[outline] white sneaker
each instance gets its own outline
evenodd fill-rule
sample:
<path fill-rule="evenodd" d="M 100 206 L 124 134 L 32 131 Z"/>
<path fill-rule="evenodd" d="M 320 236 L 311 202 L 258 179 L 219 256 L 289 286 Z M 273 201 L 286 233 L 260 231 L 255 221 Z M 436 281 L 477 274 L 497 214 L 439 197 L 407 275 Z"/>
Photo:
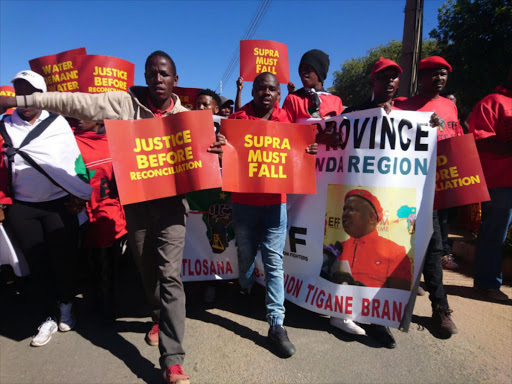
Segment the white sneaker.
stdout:
<path fill-rule="evenodd" d="M 60 319 L 58 327 L 61 332 L 65 332 L 69 331 L 74 328 L 75 324 L 75 319 L 72 312 L 72 303 L 60 303 L 59 305 L 60 315 Z"/>
<path fill-rule="evenodd" d="M 356 335 L 366 335 L 366 334 L 365 330 L 357 325 L 356 323 L 349 319 L 343 319 L 334 317 L 330 317 L 330 325 L 348 333 Z"/>
<path fill-rule="evenodd" d="M 31 340 L 31 345 L 36 347 L 45 345 L 50 341 L 51 337 L 57 330 L 57 323 L 53 319 L 49 317 L 40 325 L 38 329 L 38 334 Z"/>

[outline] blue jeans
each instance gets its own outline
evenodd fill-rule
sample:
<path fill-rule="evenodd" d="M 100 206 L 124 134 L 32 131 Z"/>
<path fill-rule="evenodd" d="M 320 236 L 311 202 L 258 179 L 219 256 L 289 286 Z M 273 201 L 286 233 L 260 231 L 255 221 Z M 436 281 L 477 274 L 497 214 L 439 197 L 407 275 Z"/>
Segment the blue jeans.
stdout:
<path fill-rule="evenodd" d="M 482 223 L 479 230 L 476 249 L 475 276 L 474 283 L 477 288 L 482 289 L 500 289 L 502 282 L 502 263 L 503 249 L 508 229 L 512 221 L 512 187 L 500 188 L 488 189 L 492 201 L 482 203 Z"/>
<path fill-rule="evenodd" d="M 259 247 L 265 271 L 267 319 L 270 325 L 283 324 L 285 311 L 284 304 L 283 250 L 285 245 L 287 222 L 286 204 L 279 204 L 267 206 L 255 206 L 232 203 L 232 214 L 237 243 L 237 247 L 239 270 L 239 279 L 242 289 L 250 290 L 254 281 L 254 262 Z"/>

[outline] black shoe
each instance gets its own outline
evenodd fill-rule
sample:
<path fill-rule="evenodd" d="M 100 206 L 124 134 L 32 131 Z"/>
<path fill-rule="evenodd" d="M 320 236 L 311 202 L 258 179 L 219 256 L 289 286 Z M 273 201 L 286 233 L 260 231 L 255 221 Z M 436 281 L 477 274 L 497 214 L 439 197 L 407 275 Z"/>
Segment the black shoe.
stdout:
<path fill-rule="evenodd" d="M 287 332 L 282 325 L 275 325 L 270 327 L 268 334 L 268 339 L 269 343 L 277 349 L 280 353 L 286 357 L 290 357 L 296 353 L 296 349 L 294 345 L 290 341 L 288 337 Z"/>
<path fill-rule="evenodd" d="M 391 332 L 388 326 L 376 325 L 372 325 L 372 330 L 371 335 L 381 346 L 389 349 L 393 349 L 397 347 L 396 341 Z"/>

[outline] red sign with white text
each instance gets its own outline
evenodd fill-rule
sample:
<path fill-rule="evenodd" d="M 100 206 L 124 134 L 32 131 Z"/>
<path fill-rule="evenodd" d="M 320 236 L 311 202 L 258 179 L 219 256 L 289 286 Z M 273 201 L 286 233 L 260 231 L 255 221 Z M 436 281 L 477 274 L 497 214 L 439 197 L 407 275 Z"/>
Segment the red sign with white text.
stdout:
<path fill-rule="evenodd" d="M 437 154 L 436 186 L 434 204 L 434 209 L 442 209 L 470 204 L 480 202 L 489 201 L 490 197 L 477 150 L 473 134 L 467 134 L 438 141 Z"/>
<path fill-rule="evenodd" d="M 80 55 L 86 55 L 86 48 L 78 48 L 56 54 L 40 57 L 29 61 L 30 66 L 33 71 L 44 77 L 49 92 L 55 91 L 62 92 L 79 92 L 78 75 L 78 70 L 76 64 L 75 58 Z"/>
<path fill-rule="evenodd" d="M 273 73 L 281 84 L 287 84 L 289 81 L 289 67 L 287 46 L 283 43 L 267 40 L 242 40 L 240 43 L 240 76 L 246 81 L 253 81 L 258 74 L 265 72 Z"/>
<path fill-rule="evenodd" d="M 316 187 L 315 156 L 306 153 L 306 147 L 315 142 L 316 127 L 312 125 L 283 123 L 260 120 L 233 120 L 227 119 L 221 121 L 221 132 L 226 138 L 228 145 L 224 146 L 223 165 L 223 190 L 227 191 L 247 193 L 279 193 L 312 194 L 316 193 Z"/>
<path fill-rule="evenodd" d="M 129 88 L 134 85 L 134 72 L 135 68 L 134 64 L 125 60 L 115 57 L 100 55 L 80 55 L 75 58 L 79 76 L 78 81 L 79 91 L 86 93 L 100 93 L 116 91 L 128 92 Z"/>
<path fill-rule="evenodd" d="M 7 85 L 3 85 L 5 86 L 0 86 L 0 96 L 14 97 L 15 96 L 15 92 L 14 87 Z M 10 115 L 14 112 L 15 108 L 9 108 L 3 113 L 6 115 Z"/>
<path fill-rule="evenodd" d="M 105 120 L 107 135 L 120 198 L 123 205 L 178 195 L 197 190 L 216 188 L 222 186 L 218 156 L 206 151 L 215 140 L 211 111 L 190 111 L 159 118 L 136 120 Z"/>

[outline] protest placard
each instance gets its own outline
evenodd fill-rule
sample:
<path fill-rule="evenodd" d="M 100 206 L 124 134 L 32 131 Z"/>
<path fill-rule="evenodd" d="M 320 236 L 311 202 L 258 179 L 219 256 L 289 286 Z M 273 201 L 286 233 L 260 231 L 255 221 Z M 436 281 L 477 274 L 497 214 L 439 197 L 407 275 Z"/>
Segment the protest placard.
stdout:
<path fill-rule="evenodd" d="M 75 58 L 80 55 L 86 55 L 86 48 L 78 48 L 55 54 L 45 56 L 30 60 L 29 63 L 32 70 L 44 77 L 49 92 L 55 91 L 62 92 L 79 92 L 78 75 L 78 67 L 77 69 Z"/>
<path fill-rule="evenodd" d="M 15 92 L 14 87 L 7 85 L 3 85 L 5 86 L 0 86 L 0 96 L 14 97 L 15 96 Z M 10 115 L 14 112 L 15 108 L 8 108 L 3 114 Z"/>
<path fill-rule="evenodd" d="M 269 72 L 275 75 L 281 84 L 287 84 L 289 81 L 289 67 L 287 46 L 283 43 L 267 40 L 242 40 L 240 43 L 240 76 L 246 81 L 253 81 L 258 74 L 265 72 Z"/>
<path fill-rule="evenodd" d="M 134 64 L 122 59 L 114 57 L 101 55 L 79 55 L 74 59 L 78 72 L 78 87 L 80 92 L 89 93 L 101 93 L 115 91 L 119 91 L 128 92 L 129 88 L 134 85 Z"/>
<path fill-rule="evenodd" d="M 179 97 L 182 105 L 187 108 L 193 110 L 195 109 L 196 105 L 197 94 L 202 90 L 198 88 L 176 87 L 174 87 L 173 92 L 174 93 Z"/>
<path fill-rule="evenodd" d="M 434 204 L 434 209 L 442 209 L 480 202 L 489 201 L 490 198 L 475 142 L 473 134 L 465 134 L 467 135 L 457 136 L 439 141 L 437 151 L 436 190 Z"/>
<path fill-rule="evenodd" d="M 366 322 L 398 327 L 403 320 L 412 287 L 420 275 L 422 262 L 432 233 L 432 212 L 435 184 L 436 131 L 429 127 L 430 114 L 421 112 L 394 111 L 388 116 L 382 108 L 355 112 L 325 120 L 316 119 L 309 122 L 319 126 L 318 131 L 330 130 L 341 135 L 341 148 L 335 149 L 320 146 L 316 159 L 316 195 L 290 195 L 287 200 L 288 230 L 284 256 L 284 286 L 287 300 L 317 313 Z M 183 272 L 183 281 L 236 277 L 236 250 L 229 234 L 230 224 L 229 209 L 217 195 L 196 218 L 188 223 Z M 361 240 L 370 245 L 356 251 L 353 245 L 355 238 L 343 217 L 344 201 L 356 193 L 374 197 L 383 211 L 374 231 Z M 259 255 L 255 267 L 255 275 L 258 282 L 264 284 L 264 270 Z M 344 280 L 342 284 L 332 276 L 337 270 Z M 213 247 L 223 243 L 222 253 L 214 253 Z M 212 228 L 219 222 L 223 223 L 222 230 Z M 226 273 L 228 261 L 234 273 Z M 346 253 L 353 250 L 352 259 Z"/>
<path fill-rule="evenodd" d="M 215 140 L 211 111 L 191 111 L 160 118 L 124 121 L 120 120 L 105 120 L 105 124 L 120 198 L 123 205 L 177 195 L 203 189 L 217 188 L 221 186 L 221 180 L 218 156 L 206 151 Z"/>
<path fill-rule="evenodd" d="M 306 153 L 306 147 L 315 141 L 315 129 L 311 125 L 284 123 L 260 120 L 232 120 L 228 119 L 221 122 L 221 133 L 225 136 L 228 143 L 224 148 L 223 167 L 223 190 L 227 191 L 247 193 L 315 193 L 315 172 L 314 167 L 315 157 Z"/>

